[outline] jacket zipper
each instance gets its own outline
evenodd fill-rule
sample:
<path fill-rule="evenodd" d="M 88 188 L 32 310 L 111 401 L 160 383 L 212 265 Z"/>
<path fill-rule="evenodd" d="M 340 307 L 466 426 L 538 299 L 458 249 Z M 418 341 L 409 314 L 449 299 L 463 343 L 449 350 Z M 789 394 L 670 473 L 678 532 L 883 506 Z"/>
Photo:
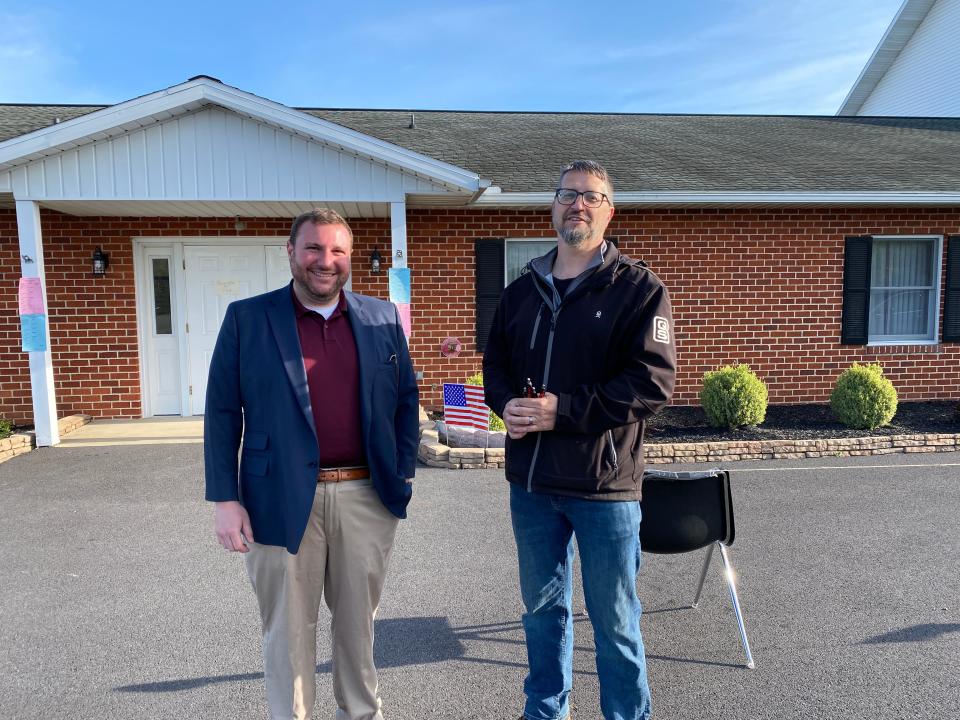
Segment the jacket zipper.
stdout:
<path fill-rule="evenodd" d="M 546 390 L 549 378 L 552 350 L 557 319 L 560 309 L 559 305 L 556 310 L 552 312 L 546 352 L 546 357 L 542 383 L 543 390 Z M 532 479 L 537 459 L 542 437 L 542 433 L 538 433 L 536 442 L 528 474 L 527 491 L 532 493 Z"/>
<path fill-rule="evenodd" d="M 614 469 L 615 474 L 618 474 L 618 462 L 617 455 L 612 434 L 612 430 L 606 430 L 606 438 L 610 449 L 610 453 L 612 462 Z"/>
<path fill-rule="evenodd" d="M 530 350 L 533 350 L 535 346 L 535 343 L 543 309 L 545 304 L 541 302 L 541 304 L 538 310 L 535 323 L 531 337 L 529 347 Z"/>
<path fill-rule="evenodd" d="M 546 390 L 549 376 L 553 343 L 557 319 L 563 304 L 563 298 L 555 309 L 551 309 L 552 313 L 546 353 L 546 357 L 542 385 L 543 389 Z M 540 447 L 542 432 L 538 434 L 528 473 L 527 485 L 526 490 L 532 493 L 532 479 Z M 530 349 L 534 348 L 536 336 L 543 308 L 547 303 L 543 300 L 539 309 L 531 338 Z M 607 437 L 611 450 L 615 471 L 618 472 L 618 463 L 615 449 L 613 445 L 612 431 L 607 430 Z M 541 296 L 546 297 L 538 282 L 534 278 L 534 284 Z M 619 268 L 620 262 L 620 256 L 618 255 L 614 272 L 614 276 Z"/>

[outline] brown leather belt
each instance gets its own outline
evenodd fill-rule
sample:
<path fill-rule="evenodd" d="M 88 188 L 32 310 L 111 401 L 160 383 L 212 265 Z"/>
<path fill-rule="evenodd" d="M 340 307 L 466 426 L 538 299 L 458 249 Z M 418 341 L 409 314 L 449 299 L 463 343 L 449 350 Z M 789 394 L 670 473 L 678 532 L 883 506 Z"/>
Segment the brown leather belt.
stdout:
<path fill-rule="evenodd" d="M 370 477 L 370 472 L 368 467 L 350 467 L 346 468 L 323 468 L 319 470 L 317 477 L 317 483 L 340 482 L 354 480 L 365 479 Z"/>

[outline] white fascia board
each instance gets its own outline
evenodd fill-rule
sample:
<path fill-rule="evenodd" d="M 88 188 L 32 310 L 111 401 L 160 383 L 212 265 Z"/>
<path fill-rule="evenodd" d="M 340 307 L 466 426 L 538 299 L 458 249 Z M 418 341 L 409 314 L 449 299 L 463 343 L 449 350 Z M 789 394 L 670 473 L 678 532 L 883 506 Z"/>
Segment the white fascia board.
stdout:
<path fill-rule="evenodd" d="M 129 124 L 145 125 L 155 122 L 158 114 L 183 112 L 208 104 L 216 105 L 321 142 L 329 143 L 350 152 L 369 157 L 437 182 L 474 193 L 489 186 L 489 182 L 466 170 L 377 139 L 207 78 L 201 78 L 131 100 L 0 143 L 0 169 L 23 163 L 32 158 L 52 154 L 62 146 L 73 146 L 87 141 L 98 134 L 115 135 L 118 127 Z"/>
<path fill-rule="evenodd" d="M 960 205 L 960 192 L 843 191 L 835 192 L 762 192 L 746 191 L 688 192 L 663 191 L 659 192 L 616 192 L 614 206 L 635 206 L 660 207 L 665 205 L 696 206 L 741 205 L 925 205 Z M 485 192 L 472 205 L 476 207 L 512 207 L 551 206 L 554 196 L 554 192 Z"/>
<path fill-rule="evenodd" d="M 836 113 L 837 116 L 856 116 L 863 104 L 879 83 L 923 21 L 936 0 L 905 0 Z"/>

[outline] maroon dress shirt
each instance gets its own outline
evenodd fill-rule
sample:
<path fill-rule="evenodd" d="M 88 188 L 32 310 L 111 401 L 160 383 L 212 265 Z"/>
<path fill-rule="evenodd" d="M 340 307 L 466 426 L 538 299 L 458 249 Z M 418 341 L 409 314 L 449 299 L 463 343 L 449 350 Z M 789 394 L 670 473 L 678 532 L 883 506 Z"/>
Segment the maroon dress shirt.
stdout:
<path fill-rule="evenodd" d="M 341 291 L 338 306 L 329 319 L 303 306 L 291 286 L 301 350 L 306 373 L 312 410 L 318 441 L 320 464 L 322 468 L 366 465 L 361 429 L 359 360 L 344 293 Z"/>

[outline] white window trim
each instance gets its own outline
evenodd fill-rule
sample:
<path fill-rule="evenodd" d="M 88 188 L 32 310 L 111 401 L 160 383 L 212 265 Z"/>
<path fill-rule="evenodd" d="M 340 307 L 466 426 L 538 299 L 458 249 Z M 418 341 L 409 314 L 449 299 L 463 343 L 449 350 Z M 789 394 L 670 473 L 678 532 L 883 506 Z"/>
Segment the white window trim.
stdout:
<path fill-rule="evenodd" d="M 526 237 L 524 238 L 506 238 L 504 242 L 503 253 L 504 251 L 504 268 L 503 287 L 505 288 L 509 283 L 509 270 L 507 260 L 508 255 L 507 250 L 508 243 L 537 242 L 541 243 L 546 242 L 556 245 L 557 240 L 556 237 L 546 237 L 542 238 Z"/>
<path fill-rule="evenodd" d="M 935 235 L 909 234 L 905 235 L 872 235 L 873 240 L 931 240 L 935 242 L 934 255 L 935 261 L 933 297 L 932 304 L 932 338 L 918 339 L 897 339 L 897 336 L 890 336 L 886 339 L 876 341 L 869 333 L 869 317 L 868 321 L 868 338 L 867 347 L 895 346 L 938 345 L 940 329 L 939 325 L 940 317 L 939 313 L 942 289 L 942 272 L 944 235 Z M 871 279 L 870 293 L 872 294 L 874 287 Z"/>

